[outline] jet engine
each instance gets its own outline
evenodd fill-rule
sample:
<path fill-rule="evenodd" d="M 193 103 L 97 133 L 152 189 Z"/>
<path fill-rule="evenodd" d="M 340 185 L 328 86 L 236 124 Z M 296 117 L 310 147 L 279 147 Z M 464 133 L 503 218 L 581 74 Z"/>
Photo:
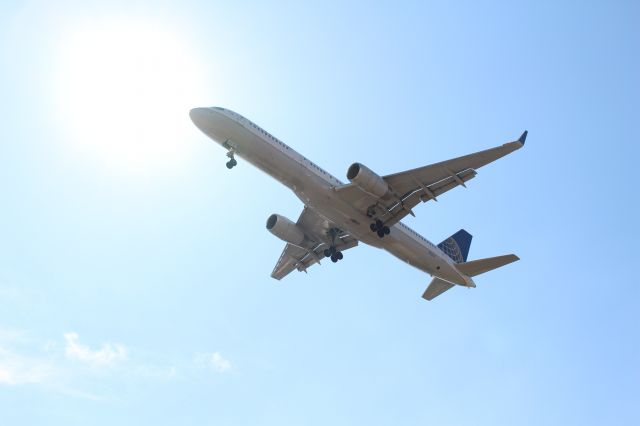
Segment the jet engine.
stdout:
<path fill-rule="evenodd" d="M 307 239 L 304 232 L 294 223 L 285 217 L 277 214 L 273 214 L 267 219 L 266 227 L 273 235 L 286 242 L 301 247 L 303 247 Z"/>
<path fill-rule="evenodd" d="M 366 192 L 378 198 L 381 198 L 388 193 L 389 189 L 388 185 L 384 179 L 365 166 L 359 163 L 354 163 L 349 168 L 347 172 L 347 178 L 361 189 Z"/>

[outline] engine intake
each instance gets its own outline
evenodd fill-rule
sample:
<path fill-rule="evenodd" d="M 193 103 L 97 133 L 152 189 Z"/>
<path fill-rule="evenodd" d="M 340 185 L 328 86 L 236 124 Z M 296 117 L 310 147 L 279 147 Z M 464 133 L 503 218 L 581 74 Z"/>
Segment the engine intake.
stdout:
<path fill-rule="evenodd" d="M 359 163 L 354 163 L 349 168 L 347 172 L 347 178 L 361 189 L 366 192 L 378 198 L 384 197 L 389 191 L 388 185 L 384 179 L 365 166 Z"/>
<path fill-rule="evenodd" d="M 285 217 L 277 214 L 273 214 L 267 219 L 266 227 L 273 235 L 286 242 L 300 247 L 304 247 L 304 243 L 308 240 L 304 232 L 294 223 Z"/>

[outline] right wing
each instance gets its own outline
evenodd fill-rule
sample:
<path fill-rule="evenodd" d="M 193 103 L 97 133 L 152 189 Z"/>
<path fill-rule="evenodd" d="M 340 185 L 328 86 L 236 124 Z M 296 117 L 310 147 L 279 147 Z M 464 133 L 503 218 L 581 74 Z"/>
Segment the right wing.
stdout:
<path fill-rule="evenodd" d="M 336 229 L 335 225 L 319 215 L 312 209 L 305 207 L 296 224 L 301 228 L 313 243 L 312 246 L 306 249 L 287 243 L 271 275 L 275 279 L 279 280 L 283 278 L 295 269 L 306 272 L 306 269 L 316 263 L 320 263 L 321 259 L 325 258 L 324 253 L 324 249 L 328 248 L 330 243 L 330 238 L 327 233 L 332 229 Z M 335 246 L 338 251 L 344 251 L 358 245 L 358 241 L 351 236 L 345 233 L 340 233 L 335 238 Z"/>
<path fill-rule="evenodd" d="M 386 225 L 391 226 L 409 214 L 413 214 L 412 209 L 421 202 L 429 201 L 457 186 L 461 185 L 465 186 L 465 182 L 475 177 L 477 169 L 521 148 L 525 142 L 527 133 L 526 130 L 518 140 L 504 144 L 500 146 L 468 155 L 383 177 L 390 189 L 389 193 L 382 198 L 378 198 L 364 191 L 352 183 L 335 188 L 336 192 L 345 200 L 362 212 L 371 217 L 375 217 L 383 221 Z"/>

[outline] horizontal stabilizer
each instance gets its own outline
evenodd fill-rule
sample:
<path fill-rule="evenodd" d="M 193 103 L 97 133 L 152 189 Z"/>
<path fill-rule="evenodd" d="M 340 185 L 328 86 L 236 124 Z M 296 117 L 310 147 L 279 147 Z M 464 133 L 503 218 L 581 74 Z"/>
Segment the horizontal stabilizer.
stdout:
<path fill-rule="evenodd" d="M 454 286 L 455 285 L 436 277 L 431 282 L 425 291 L 422 296 L 425 299 L 430 301 L 441 294 Z"/>
<path fill-rule="evenodd" d="M 463 263 L 455 264 L 456 268 L 462 273 L 470 277 L 471 277 L 490 271 L 516 261 L 520 259 L 514 254 L 500 256 L 475 260 Z"/>

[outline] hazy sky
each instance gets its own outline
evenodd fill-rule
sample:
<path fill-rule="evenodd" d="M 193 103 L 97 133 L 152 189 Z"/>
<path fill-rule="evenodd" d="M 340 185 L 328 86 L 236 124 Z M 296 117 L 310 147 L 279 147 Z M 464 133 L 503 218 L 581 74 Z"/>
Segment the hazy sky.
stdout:
<path fill-rule="evenodd" d="M 565 425 L 640 424 L 640 348 L 638 264 L 637 136 L 640 119 L 640 5 L 633 1 L 429 2 L 292 2 L 4 1 L 0 3 L 0 332 L 0 424 L 5 425 L 283 425 Z M 342 263 L 326 263 L 278 282 L 269 277 L 284 245 L 264 229 L 267 217 L 275 211 L 295 220 L 303 206 L 291 192 L 242 160 L 229 172 L 224 150 L 201 134 L 189 120 L 189 108 L 214 105 L 230 108 L 247 117 L 341 179 L 355 160 L 384 175 L 496 146 L 530 131 L 525 148 L 485 168 L 467 185 L 420 207 L 404 222 L 436 243 L 463 227 L 474 236 L 469 259 L 516 252 L 523 260 L 477 278 L 477 289 L 455 288 L 429 303 L 420 297 L 431 278 L 381 251 L 364 245 L 347 252 Z"/>

